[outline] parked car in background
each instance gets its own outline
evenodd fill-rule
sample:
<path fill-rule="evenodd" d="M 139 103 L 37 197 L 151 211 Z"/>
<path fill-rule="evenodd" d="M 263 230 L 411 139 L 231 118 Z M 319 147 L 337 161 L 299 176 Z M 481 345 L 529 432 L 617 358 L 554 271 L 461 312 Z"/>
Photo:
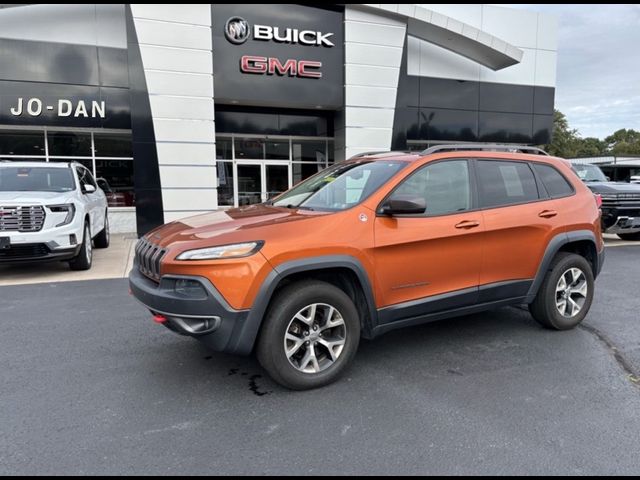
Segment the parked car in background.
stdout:
<path fill-rule="evenodd" d="M 528 304 L 533 317 L 545 327 L 558 330 L 572 329 L 584 319 L 592 302 L 595 281 L 605 257 L 596 197 L 572 172 L 569 164 L 532 147 L 471 145 L 434 147 L 419 154 L 391 153 L 361 156 L 335 165 L 315 175 L 272 200 L 259 204 L 182 219 L 151 231 L 138 242 L 130 282 L 131 293 L 153 314 L 155 321 L 177 333 L 199 339 L 212 349 L 244 355 L 255 350 L 262 366 L 279 383 L 291 389 L 309 389 L 328 384 L 341 376 L 355 355 L 361 337 L 371 339 L 391 330 L 508 305 Z"/>
<path fill-rule="evenodd" d="M 96 181 L 99 188 L 103 191 L 106 196 L 108 205 L 110 207 L 124 207 L 132 205 L 132 195 L 128 192 L 118 192 L 112 188 L 106 179 L 102 178 L 97 178 Z"/>
<path fill-rule="evenodd" d="M 597 165 L 590 164 L 573 164 L 573 169 L 584 183 L 595 193 L 600 195 L 602 200 L 602 232 L 616 234 L 623 240 L 640 240 L 640 185 L 631 183 L 619 182 L 612 182 Z"/>
<path fill-rule="evenodd" d="M 97 185 L 90 172 L 80 163 L 0 162 L 0 262 L 7 263 L 53 261 L 67 261 L 73 270 L 87 270 L 91 268 L 93 255 L 93 245 L 98 248 L 108 248 L 110 239 L 106 196 Z"/>

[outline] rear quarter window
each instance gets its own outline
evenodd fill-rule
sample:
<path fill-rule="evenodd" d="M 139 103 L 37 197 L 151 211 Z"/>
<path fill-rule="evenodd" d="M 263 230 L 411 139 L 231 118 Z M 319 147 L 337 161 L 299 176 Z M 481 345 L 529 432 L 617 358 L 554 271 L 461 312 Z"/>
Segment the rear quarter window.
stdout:
<path fill-rule="evenodd" d="M 556 169 L 552 166 L 534 163 L 533 168 L 540 179 L 549 196 L 553 198 L 568 196 L 574 194 L 574 188 L 564 176 Z"/>

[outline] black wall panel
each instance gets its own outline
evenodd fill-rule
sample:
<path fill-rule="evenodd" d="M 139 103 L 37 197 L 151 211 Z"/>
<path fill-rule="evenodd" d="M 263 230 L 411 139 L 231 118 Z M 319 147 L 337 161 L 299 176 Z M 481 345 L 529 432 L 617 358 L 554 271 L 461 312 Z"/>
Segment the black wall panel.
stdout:
<path fill-rule="evenodd" d="M 299 110 L 287 110 L 279 109 L 242 107 L 223 105 L 217 105 L 215 111 L 216 133 L 236 133 L 307 136 L 333 136 L 333 112 L 326 112 Z"/>
<path fill-rule="evenodd" d="M 479 111 L 514 113 L 524 113 L 529 114 L 533 113 L 534 93 L 534 88 L 530 86 L 479 82 Z"/>
<path fill-rule="evenodd" d="M 419 103 L 420 107 L 457 109 L 464 110 L 478 110 L 479 106 L 479 83 L 477 82 L 422 77 L 420 78 Z"/>
<path fill-rule="evenodd" d="M 138 235 L 143 235 L 154 228 L 164 223 L 163 204 L 159 171 L 158 158 L 147 86 L 139 47 L 130 7 L 127 6 L 126 15 L 128 46 L 130 97 L 131 95 L 131 118 L 133 153 L 135 159 L 134 166 L 134 180 L 136 200 L 137 228 Z"/>

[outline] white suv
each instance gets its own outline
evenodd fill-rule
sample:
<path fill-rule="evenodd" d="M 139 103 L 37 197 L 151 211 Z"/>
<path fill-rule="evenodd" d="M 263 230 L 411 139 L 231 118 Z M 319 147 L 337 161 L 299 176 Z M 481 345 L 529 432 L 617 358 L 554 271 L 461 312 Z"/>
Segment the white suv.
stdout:
<path fill-rule="evenodd" d="M 106 196 L 96 183 L 88 169 L 78 163 L 9 162 L 0 162 L 0 263 L 9 263 L 43 261 L 68 261 L 72 270 L 87 270 L 91 268 L 93 244 L 98 248 L 107 248 L 110 240 Z"/>

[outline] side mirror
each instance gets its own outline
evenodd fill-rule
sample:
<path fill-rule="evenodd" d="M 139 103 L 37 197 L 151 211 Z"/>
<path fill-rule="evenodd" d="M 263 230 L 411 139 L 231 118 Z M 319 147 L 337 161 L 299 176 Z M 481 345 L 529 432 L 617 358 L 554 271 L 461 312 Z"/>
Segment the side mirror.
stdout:
<path fill-rule="evenodd" d="M 96 191 L 96 187 L 90 184 L 84 184 L 83 187 L 84 193 L 88 194 L 97 192 Z"/>
<path fill-rule="evenodd" d="M 400 214 L 410 214 L 417 215 L 424 214 L 427 206 L 424 198 L 416 196 L 405 196 L 400 195 L 396 196 L 393 196 L 385 201 L 380 208 L 379 213 L 390 216 Z"/>
<path fill-rule="evenodd" d="M 610 177 L 609 176 L 605 176 L 606 180 L 607 181 L 611 181 Z"/>

